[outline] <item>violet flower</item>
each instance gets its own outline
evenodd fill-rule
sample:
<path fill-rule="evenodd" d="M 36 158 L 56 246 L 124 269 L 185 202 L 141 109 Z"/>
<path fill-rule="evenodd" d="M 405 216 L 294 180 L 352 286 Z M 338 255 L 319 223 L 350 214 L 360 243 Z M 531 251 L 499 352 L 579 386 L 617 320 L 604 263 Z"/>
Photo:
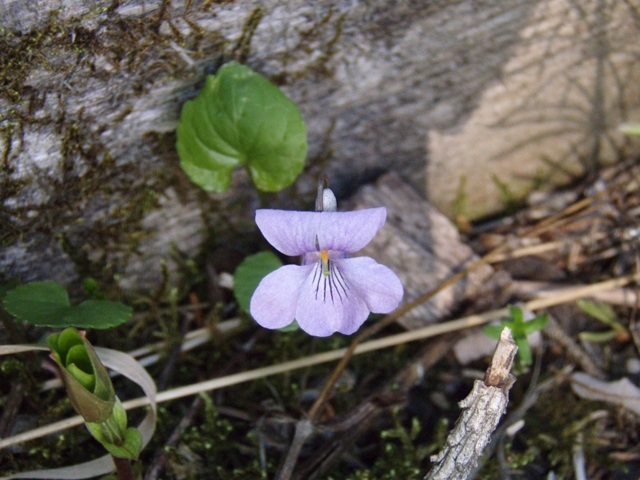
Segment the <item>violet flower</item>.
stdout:
<path fill-rule="evenodd" d="M 352 334 L 364 323 L 370 313 L 389 313 L 397 307 L 403 296 L 402 284 L 394 272 L 369 257 L 348 258 L 348 254 L 356 252 L 368 244 L 386 221 L 386 209 L 382 207 L 349 212 L 324 211 L 314 212 L 261 209 L 256 211 L 256 223 L 267 241 L 283 254 L 290 256 L 302 255 L 302 265 L 286 265 L 267 275 L 260 283 L 252 297 L 250 305 L 250 313 L 257 322 L 264 327 L 274 329 L 285 327 L 296 319 L 302 330 L 311 335 L 322 337 L 335 333 Z M 325 205 L 329 192 L 335 206 L 335 198 L 329 190 L 324 190 Z"/>

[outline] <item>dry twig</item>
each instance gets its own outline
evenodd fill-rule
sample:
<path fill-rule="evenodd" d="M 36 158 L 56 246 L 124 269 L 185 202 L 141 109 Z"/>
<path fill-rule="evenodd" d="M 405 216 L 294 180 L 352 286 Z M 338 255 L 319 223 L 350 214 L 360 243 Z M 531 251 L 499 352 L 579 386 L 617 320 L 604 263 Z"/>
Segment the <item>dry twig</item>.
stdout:
<path fill-rule="evenodd" d="M 464 409 L 453 430 L 448 437 L 444 449 L 437 455 L 432 456 L 431 461 L 435 464 L 424 480 L 465 480 L 477 462 L 506 409 L 509 391 L 515 381 L 510 372 L 517 349 L 509 328 L 505 327 L 502 333 L 491 363 L 483 381 L 476 380 L 472 391 L 469 396 L 460 402 L 460 407 Z"/>
<path fill-rule="evenodd" d="M 549 314 L 547 324 L 543 332 L 548 337 L 559 344 L 565 349 L 567 356 L 579 365 L 586 372 L 596 378 L 600 379 L 604 379 L 605 375 L 591 358 L 570 336 L 566 334 L 555 318 Z"/>

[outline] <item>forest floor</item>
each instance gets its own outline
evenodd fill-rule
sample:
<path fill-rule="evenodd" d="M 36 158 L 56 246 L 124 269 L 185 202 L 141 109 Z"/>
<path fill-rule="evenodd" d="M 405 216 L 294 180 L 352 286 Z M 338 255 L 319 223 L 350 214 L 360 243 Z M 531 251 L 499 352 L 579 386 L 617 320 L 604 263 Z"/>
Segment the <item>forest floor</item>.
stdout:
<path fill-rule="evenodd" d="M 401 337 L 405 330 L 391 319 L 373 316 L 355 336 L 310 337 L 301 330 L 288 332 L 263 330 L 237 305 L 227 278 L 203 264 L 186 264 L 179 289 L 163 284 L 147 296 L 126 299 L 135 309 L 133 320 L 115 329 L 88 332 L 88 338 L 97 345 L 131 353 L 144 363 L 161 392 L 195 384 L 190 394 L 159 403 L 157 430 L 136 466 L 144 479 L 274 479 L 288 455 L 293 478 L 346 480 L 421 479 L 430 468 L 429 456 L 438 453 L 461 411 L 458 405 L 487 368 L 492 350 L 482 350 L 487 339 L 479 326 L 420 334 L 422 339 Z M 530 366 L 517 361 L 508 409 L 476 473 L 478 479 L 515 478 L 637 479 L 640 475 L 640 371 L 639 293 L 637 288 L 640 242 L 640 162 L 637 158 L 602 170 L 597 179 L 585 179 L 562 191 L 536 195 L 504 215 L 474 223 L 457 219 L 463 240 L 488 264 L 511 275 L 503 306 L 519 304 L 525 312 L 547 313 L 549 320 L 541 335 L 528 337 L 534 357 Z M 41 389 L 53 377 L 53 364 L 40 352 L 3 357 L 0 364 L 0 439 L 75 415 L 61 388 Z M 0 474 L 70 465 L 105 453 L 82 426 L 0 449 Z M 341 352 L 321 363 L 316 354 L 349 347 L 353 342 L 394 337 L 389 347 L 352 356 L 340 371 L 335 371 Z M 115 377 L 113 383 L 122 400 L 140 397 L 141 391 L 125 378 Z M 18 325 L 26 343 L 39 341 L 47 330 Z M 312 426 L 304 443 L 294 441 L 294 431 L 310 418 Z M 197 388 L 201 381 L 229 377 L 228 386 Z M 145 412 L 140 408 L 131 410 L 129 423 L 136 426 Z M 469 298 L 469 307 L 441 324 L 474 312 Z M 263 368 L 286 364 L 278 373 Z M 7 343 L 6 333 L 0 330 L 0 343 Z M 631 385 L 616 382 L 627 377 Z"/>

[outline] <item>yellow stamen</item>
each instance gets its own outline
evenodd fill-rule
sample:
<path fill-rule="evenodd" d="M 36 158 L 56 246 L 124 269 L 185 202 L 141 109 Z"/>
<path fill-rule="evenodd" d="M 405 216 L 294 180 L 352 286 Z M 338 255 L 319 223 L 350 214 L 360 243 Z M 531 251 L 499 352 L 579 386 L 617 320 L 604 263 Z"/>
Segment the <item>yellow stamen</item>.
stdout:
<path fill-rule="evenodd" d="M 325 276 L 329 276 L 329 268 L 328 263 L 329 259 L 328 256 L 328 252 L 327 250 L 324 250 L 320 251 L 320 256 L 322 261 L 323 267 L 323 275 Z"/>

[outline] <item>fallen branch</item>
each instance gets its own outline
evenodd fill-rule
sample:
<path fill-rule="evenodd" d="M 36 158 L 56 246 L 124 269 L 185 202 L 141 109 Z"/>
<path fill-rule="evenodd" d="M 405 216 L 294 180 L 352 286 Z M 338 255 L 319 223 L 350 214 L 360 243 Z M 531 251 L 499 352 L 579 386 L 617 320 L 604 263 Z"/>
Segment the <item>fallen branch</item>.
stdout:
<path fill-rule="evenodd" d="M 509 328 L 505 327 L 484 380 L 476 380 L 472 392 L 459 404 L 463 411 L 454 428 L 447 438 L 445 447 L 439 454 L 431 457 L 434 466 L 424 480 L 465 480 L 468 476 L 482 454 L 507 407 L 510 390 L 516 379 L 510 372 L 517 349 Z"/>

